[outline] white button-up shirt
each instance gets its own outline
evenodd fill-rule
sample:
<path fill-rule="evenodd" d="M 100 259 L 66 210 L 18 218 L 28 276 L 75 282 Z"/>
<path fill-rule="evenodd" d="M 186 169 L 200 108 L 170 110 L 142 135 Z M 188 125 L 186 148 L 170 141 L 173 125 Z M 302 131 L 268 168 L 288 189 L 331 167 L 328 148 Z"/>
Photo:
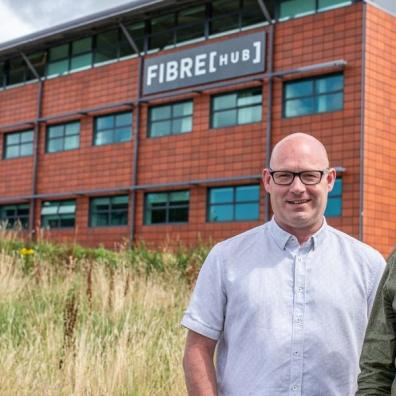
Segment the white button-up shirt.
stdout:
<path fill-rule="evenodd" d="M 285 395 L 328 396 L 351 396 L 355 394 L 359 359 L 365 330 L 377 287 L 385 265 L 383 257 L 375 250 L 326 224 L 304 244 L 300 245 L 295 237 L 281 229 L 272 219 L 267 223 L 218 244 L 212 249 L 202 268 L 189 306 L 182 320 L 182 325 L 211 339 L 218 340 L 216 369 L 219 395 L 234 396 L 254 395 L 267 396 Z"/>

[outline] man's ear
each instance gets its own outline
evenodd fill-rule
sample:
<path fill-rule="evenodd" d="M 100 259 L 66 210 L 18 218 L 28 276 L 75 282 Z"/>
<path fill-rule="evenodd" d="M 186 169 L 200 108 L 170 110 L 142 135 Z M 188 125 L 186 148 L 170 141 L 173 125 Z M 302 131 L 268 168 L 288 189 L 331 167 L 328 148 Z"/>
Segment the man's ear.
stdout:
<path fill-rule="evenodd" d="M 270 172 L 268 168 L 264 168 L 262 172 L 262 179 L 264 187 L 267 193 L 270 193 L 270 187 L 271 177 Z"/>
<path fill-rule="evenodd" d="M 328 190 L 329 192 L 332 191 L 333 188 L 335 183 L 336 177 L 336 171 L 334 168 L 330 168 L 326 176 L 328 185 Z"/>

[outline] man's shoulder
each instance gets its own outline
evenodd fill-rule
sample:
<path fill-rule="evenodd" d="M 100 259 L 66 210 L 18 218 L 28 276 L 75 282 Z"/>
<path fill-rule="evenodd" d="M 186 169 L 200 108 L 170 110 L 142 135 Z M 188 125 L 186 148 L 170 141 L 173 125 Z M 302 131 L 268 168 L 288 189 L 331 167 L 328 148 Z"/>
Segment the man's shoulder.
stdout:
<path fill-rule="evenodd" d="M 329 235 L 336 240 L 337 240 L 343 249 L 343 252 L 350 252 L 359 257 L 365 258 L 370 261 L 377 261 L 384 262 L 384 258 L 378 250 L 348 234 L 333 227 L 327 225 Z"/>
<path fill-rule="evenodd" d="M 267 232 L 269 223 L 266 223 L 250 229 L 241 233 L 224 240 L 216 244 L 216 250 L 220 249 L 221 250 L 230 250 L 237 249 L 241 247 L 245 247 L 256 243 L 263 240 Z"/>

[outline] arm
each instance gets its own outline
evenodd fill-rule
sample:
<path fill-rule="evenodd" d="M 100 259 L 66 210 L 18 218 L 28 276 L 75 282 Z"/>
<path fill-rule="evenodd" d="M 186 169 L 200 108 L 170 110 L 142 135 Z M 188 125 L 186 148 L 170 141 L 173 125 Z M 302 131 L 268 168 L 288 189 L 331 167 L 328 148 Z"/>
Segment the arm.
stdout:
<path fill-rule="evenodd" d="M 217 395 L 216 374 L 213 359 L 216 345 L 216 341 L 212 339 L 199 334 L 193 331 L 189 330 L 187 336 L 183 364 L 187 389 L 189 396 L 213 396 Z"/>
<path fill-rule="evenodd" d="M 361 372 L 358 379 L 359 390 L 356 395 L 363 396 L 369 396 L 390 395 L 393 382 L 395 378 L 396 372 L 394 361 L 396 353 L 396 315 L 393 309 L 392 304 L 395 297 L 396 279 L 396 273 L 395 264 L 391 260 L 387 267 L 380 282 L 368 325 L 360 361 Z"/>

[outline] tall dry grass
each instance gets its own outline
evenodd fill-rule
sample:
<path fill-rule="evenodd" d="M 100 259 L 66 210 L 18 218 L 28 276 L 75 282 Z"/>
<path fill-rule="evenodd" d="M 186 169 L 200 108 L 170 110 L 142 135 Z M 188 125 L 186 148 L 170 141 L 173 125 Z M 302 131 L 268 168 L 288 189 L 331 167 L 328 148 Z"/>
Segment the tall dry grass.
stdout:
<path fill-rule="evenodd" d="M 174 259 L 171 254 L 162 257 L 164 265 L 161 271 L 138 271 L 140 256 L 135 257 L 133 266 L 127 254 L 114 255 L 115 265 L 105 265 L 99 260 L 84 258 L 77 260 L 70 255 L 62 266 L 48 262 L 38 254 L 22 257 L 18 254 L 4 248 L 0 253 L 0 394 L 5 395 L 151 395 L 185 395 L 185 390 L 181 363 L 185 332 L 179 323 L 190 294 L 189 279 L 180 275 L 180 271 L 165 263 Z M 187 274 L 191 269 L 186 265 Z"/>

